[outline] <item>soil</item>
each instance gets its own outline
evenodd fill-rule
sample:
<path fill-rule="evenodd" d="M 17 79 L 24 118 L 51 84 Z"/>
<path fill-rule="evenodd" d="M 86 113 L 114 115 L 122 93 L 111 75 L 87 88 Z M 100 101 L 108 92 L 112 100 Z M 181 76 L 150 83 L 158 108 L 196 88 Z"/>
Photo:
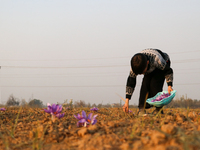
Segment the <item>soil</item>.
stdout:
<path fill-rule="evenodd" d="M 77 120 L 73 115 L 81 114 L 83 109 L 87 115 L 91 113 L 90 108 L 83 108 L 65 109 L 61 112 L 66 114 L 61 120 L 57 118 L 53 123 L 51 119 L 51 115 L 44 112 L 42 108 L 28 108 L 13 107 L 9 108 L 6 108 L 6 111 L 0 111 L 0 150 L 33 150 L 37 149 L 46 150 L 74 150 L 78 149 L 85 150 L 130 150 L 141 150 L 145 149 L 152 150 L 183 150 L 187 149 L 196 150 L 200 150 L 200 109 L 179 109 L 172 108 L 164 109 L 165 114 L 149 115 L 142 117 L 137 117 L 137 109 L 131 109 L 132 113 L 124 113 L 121 108 L 99 108 L 99 112 L 92 112 L 93 114 L 98 114 L 97 118 L 97 123 L 94 125 L 90 125 L 87 127 L 77 127 Z M 146 112 L 151 113 L 154 109 L 150 109 Z"/>

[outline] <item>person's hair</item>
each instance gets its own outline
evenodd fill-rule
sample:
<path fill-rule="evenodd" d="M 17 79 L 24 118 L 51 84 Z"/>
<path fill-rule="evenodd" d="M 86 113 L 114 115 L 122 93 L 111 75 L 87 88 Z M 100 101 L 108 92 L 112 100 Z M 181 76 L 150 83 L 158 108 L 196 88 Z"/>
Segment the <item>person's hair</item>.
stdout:
<path fill-rule="evenodd" d="M 131 60 L 131 66 L 132 70 L 136 75 L 141 74 L 142 74 L 146 67 L 147 63 L 147 58 L 144 54 L 140 53 L 138 53 L 134 55 Z"/>

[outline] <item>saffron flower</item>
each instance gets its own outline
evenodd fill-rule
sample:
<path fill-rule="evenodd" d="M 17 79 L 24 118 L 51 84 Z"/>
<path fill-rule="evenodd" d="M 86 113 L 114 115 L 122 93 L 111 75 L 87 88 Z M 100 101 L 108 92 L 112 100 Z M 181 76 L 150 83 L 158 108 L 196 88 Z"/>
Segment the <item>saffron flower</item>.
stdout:
<path fill-rule="evenodd" d="M 78 116 L 74 115 L 75 118 L 79 120 L 77 123 L 77 127 L 82 127 L 82 126 L 86 127 L 91 124 L 92 125 L 96 124 L 97 122 L 96 117 L 98 116 L 96 115 L 92 116 L 92 113 L 89 114 L 87 118 L 87 116 L 84 110 L 82 111 L 82 115 L 78 114 L 76 115 Z"/>
<path fill-rule="evenodd" d="M 62 105 L 54 104 L 52 104 L 52 105 L 48 103 L 47 106 L 48 106 L 46 110 L 45 108 L 44 111 L 52 115 L 52 121 L 55 121 L 55 116 L 59 118 L 59 119 L 63 117 L 64 116 L 64 112 L 62 115 L 61 113 L 62 109 Z"/>
<path fill-rule="evenodd" d="M 0 111 L 5 111 L 6 109 L 5 108 L 1 108 Z"/>
<path fill-rule="evenodd" d="M 69 107 L 64 108 L 67 110 L 71 110 L 71 108 Z"/>
<path fill-rule="evenodd" d="M 96 111 L 96 113 L 99 109 L 95 107 L 90 109 L 92 111 Z"/>
<path fill-rule="evenodd" d="M 134 115 L 135 115 L 135 112 L 134 114 L 132 110 L 128 110 L 130 111 L 128 112 Z"/>
<path fill-rule="evenodd" d="M 162 94 L 155 99 L 154 98 L 151 102 L 161 101 L 163 99 L 168 97 L 169 96 L 171 95 L 168 93 L 164 93 Z"/>

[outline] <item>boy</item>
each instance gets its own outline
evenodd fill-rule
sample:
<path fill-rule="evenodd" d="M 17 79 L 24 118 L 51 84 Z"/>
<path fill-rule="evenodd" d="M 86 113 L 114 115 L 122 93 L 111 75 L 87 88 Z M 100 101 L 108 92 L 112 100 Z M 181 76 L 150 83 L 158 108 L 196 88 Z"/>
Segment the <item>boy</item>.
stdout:
<path fill-rule="evenodd" d="M 127 80 L 126 89 L 126 101 L 123 107 L 123 112 L 128 112 L 129 110 L 129 100 L 130 100 L 134 90 L 136 83 L 136 76 L 142 74 L 144 75 L 140 91 L 139 102 L 139 115 L 141 116 L 145 114 L 146 113 L 145 108 L 149 108 L 153 106 L 145 102 L 147 98 L 150 98 L 154 96 L 159 92 L 163 91 L 164 80 L 166 79 L 166 80 L 168 87 L 168 91 L 169 93 L 174 90 L 172 89 L 173 77 L 173 71 L 171 67 L 170 69 L 170 59 L 168 55 L 160 50 L 156 49 L 146 49 L 142 51 L 141 52 L 134 55 L 131 60 L 131 70 Z M 158 113 L 162 107 L 156 107 L 156 108 L 153 113 Z M 163 111 L 160 112 L 163 113 Z"/>

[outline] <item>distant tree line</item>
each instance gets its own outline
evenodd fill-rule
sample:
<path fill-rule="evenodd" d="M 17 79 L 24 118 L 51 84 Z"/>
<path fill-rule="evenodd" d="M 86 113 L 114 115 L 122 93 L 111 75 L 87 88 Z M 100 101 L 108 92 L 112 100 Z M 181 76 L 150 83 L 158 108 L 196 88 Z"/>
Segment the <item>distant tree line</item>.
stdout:
<path fill-rule="evenodd" d="M 95 107 L 101 108 L 118 107 L 123 107 L 122 100 L 120 100 L 120 103 L 115 103 L 109 104 L 111 103 L 105 104 L 101 104 L 103 103 L 97 104 L 93 103 L 95 104 L 86 103 L 85 101 L 81 100 L 73 102 L 72 98 L 70 101 L 66 100 L 62 103 L 63 107 L 69 108 L 88 107 L 88 108 Z M 40 107 L 38 108 L 46 107 L 41 100 L 37 99 L 29 99 L 29 100 L 27 103 L 25 99 L 22 99 L 21 101 L 17 98 L 12 95 L 14 94 L 11 94 L 6 102 L 5 106 L 12 106 L 35 107 Z M 186 97 L 182 96 L 178 99 L 172 100 L 172 102 L 164 107 L 167 108 L 188 108 L 186 107 L 193 108 L 200 108 L 200 100 L 194 99 L 195 100 L 188 98 L 184 98 Z M 131 105 L 128 107 L 132 108 L 136 108 L 139 106 L 135 105 Z"/>
<path fill-rule="evenodd" d="M 120 100 L 120 103 L 114 103 L 110 104 L 110 103 L 105 104 L 101 103 L 97 104 L 94 103 L 94 104 L 87 103 L 87 104 L 82 100 L 78 101 L 75 101 L 73 107 L 76 107 L 74 108 L 79 107 L 84 107 L 93 108 L 94 107 L 103 108 L 118 107 L 122 107 L 123 106 Z M 131 108 L 136 107 L 138 106 L 134 105 L 130 105 L 129 107 Z"/>
<path fill-rule="evenodd" d="M 182 96 L 178 99 L 172 100 L 172 102 L 170 104 L 166 105 L 166 109 L 167 107 L 170 108 L 168 107 L 175 108 L 179 108 L 177 107 L 182 108 L 189 108 L 187 107 L 192 108 L 200 108 L 200 100 L 194 99 L 193 101 L 193 99 Z"/>
<path fill-rule="evenodd" d="M 40 108 L 44 107 L 43 102 L 41 100 L 35 99 L 30 99 L 29 102 L 25 102 L 27 101 L 24 99 L 21 100 L 21 101 L 17 98 L 12 95 L 14 94 L 11 94 L 8 99 L 6 103 L 6 106 L 19 106 L 28 107 L 26 106 L 31 107 L 40 107 Z"/>

